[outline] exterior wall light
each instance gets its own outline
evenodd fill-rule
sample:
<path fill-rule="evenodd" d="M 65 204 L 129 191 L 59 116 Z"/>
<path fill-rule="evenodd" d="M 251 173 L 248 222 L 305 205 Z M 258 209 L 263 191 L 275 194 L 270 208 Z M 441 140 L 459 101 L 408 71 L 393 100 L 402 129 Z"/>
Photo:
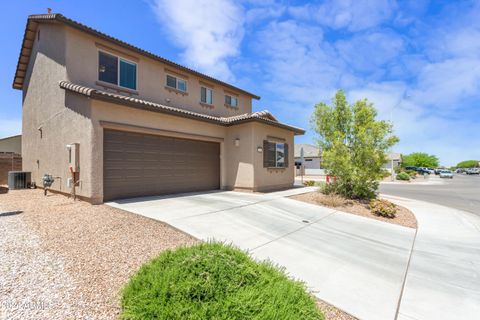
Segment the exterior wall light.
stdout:
<path fill-rule="evenodd" d="M 257 147 L 257 152 L 262 153 L 263 152 L 263 148 L 260 146 Z"/>
<path fill-rule="evenodd" d="M 239 147 L 240 143 L 240 139 L 238 138 L 236 138 L 234 144 L 235 142 L 235 146 L 238 147 Z"/>

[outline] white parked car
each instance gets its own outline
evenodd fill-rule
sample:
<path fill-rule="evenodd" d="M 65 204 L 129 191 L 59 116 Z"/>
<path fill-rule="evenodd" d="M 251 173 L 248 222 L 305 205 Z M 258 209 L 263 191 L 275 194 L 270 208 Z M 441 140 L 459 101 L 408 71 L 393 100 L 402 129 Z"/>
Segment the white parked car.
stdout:
<path fill-rule="evenodd" d="M 448 178 L 452 179 L 453 177 L 453 173 L 449 170 L 441 170 L 439 174 L 440 176 L 440 178 Z"/>
<path fill-rule="evenodd" d="M 466 171 L 465 171 L 467 175 L 469 175 L 480 174 L 480 168 L 468 168 L 470 169 L 466 169 Z"/>

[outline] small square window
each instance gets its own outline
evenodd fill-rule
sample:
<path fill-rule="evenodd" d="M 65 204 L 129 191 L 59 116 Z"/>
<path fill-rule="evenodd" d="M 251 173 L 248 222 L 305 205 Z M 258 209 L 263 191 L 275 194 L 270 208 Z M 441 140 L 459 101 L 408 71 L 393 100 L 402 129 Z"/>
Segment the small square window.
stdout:
<path fill-rule="evenodd" d="M 204 103 L 209 104 L 213 104 L 213 90 L 209 88 L 203 87 L 201 87 L 201 102 Z"/>
<path fill-rule="evenodd" d="M 187 82 L 185 80 L 181 79 L 177 79 L 177 88 L 178 90 L 186 92 L 187 90 Z"/>
<path fill-rule="evenodd" d="M 227 95 L 225 95 L 225 104 L 232 107 L 238 107 L 238 98 L 233 96 Z"/>
<path fill-rule="evenodd" d="M 137 84 L 137 66 L 135 63 L 127 61 L 116 56 L 103 52 L 99 51 L 98 78 L 101 81 L 109 83 L 134 90 L 136 90 Z"/>

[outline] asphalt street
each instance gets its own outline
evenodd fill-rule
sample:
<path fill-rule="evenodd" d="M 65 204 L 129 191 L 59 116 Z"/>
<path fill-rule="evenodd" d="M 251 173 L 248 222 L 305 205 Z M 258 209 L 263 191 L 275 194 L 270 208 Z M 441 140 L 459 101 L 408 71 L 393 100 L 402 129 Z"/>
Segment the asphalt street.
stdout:
<path fill-rule="evenodd" d="M 380 184 L 380 193 L 384 194 L 425 201 L 458 209 L 470 212 L 480 216 L 480 175 L 473 175 L 469 176 L 465 175 L 455 174 L 453 179 L 441 179 L 442 184 L 417 184 L 413 183 L 405 184 Z M 439 181 L 438 176 L 431 176 L 432 181 Z"/>

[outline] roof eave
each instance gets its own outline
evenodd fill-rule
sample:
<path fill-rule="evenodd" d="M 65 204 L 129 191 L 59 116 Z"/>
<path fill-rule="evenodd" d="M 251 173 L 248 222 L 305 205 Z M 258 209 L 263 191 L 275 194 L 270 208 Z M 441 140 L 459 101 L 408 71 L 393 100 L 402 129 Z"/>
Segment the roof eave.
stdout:
<path fill-rule="evenodd" d="M 219 119 L 200 114 L 192 113 L 187 111 L 183 112 L 180 110 L 171 110 L 166 107 L 162 108 L 156 107 L 154 103 L 146 101 L 148 103 L 142 103 L 103 94 L 94 89 L 84 87 L 63 81 L 59 83 L 61 88 L 70 92 L 94 99 L 107 102 L 123 105 L 146 111 L 151 111 L 186 118 L 210 123 L 223 126 L 232 126 L 248 122 L 257 121 L 269 125 L 285 129 L 294 132 L 295 135 L 304 135 L 305 130 L 278 122 L 258 117 L 244 119 L 228 122 L 224 122 Z"/>
<path fill-rule="evenodd" d="M 176 63 L 135 46 L 132 45 L 94 29 L 88 26 L 75 21 L 66 17 L 61 14 L 35 14 L 28 17 L 24 35 L 22 42 L 22 48 L 23 50 L 25 42 L 27 39 L 27 33 L 29 30 L 29 26 L 32 22 L 57 21 L 61 22 L 67 25 L 92 35 L 114 43 L 122 47 L 166 64 L 197 76 L 201 78 L 206 79 L 247 95 L 256 100 L 261 100 L 260 96 L 254 94 L 212 77 Z M 23 79 L 20 83 L 16 81 L 20 65 L 20 60 L 22 56 L 22 50 L 21 51 L 17 65 L 13 86 L 14 89 L 23 89 Z M 27 60 L 27 66 L 30 59 L 30 54 Z M 36 31 L 37 25 L 32 31 Z"/>
<path fill-rule="evenodd" d="M 293 131 L 295 135 L 301 135 L 305 134 L 305 130 L 304 129 L 292 126 L 279 122 L 269 120 L 262 118 L 247 118 L 249 119 L 244 119 L 232 122 L 232 123 L 228 125 L 236 125 L 249 122 L 254 122 L 254 121 L 270 125 L 281 128 L 286 129 L 290 131 Z"/>

